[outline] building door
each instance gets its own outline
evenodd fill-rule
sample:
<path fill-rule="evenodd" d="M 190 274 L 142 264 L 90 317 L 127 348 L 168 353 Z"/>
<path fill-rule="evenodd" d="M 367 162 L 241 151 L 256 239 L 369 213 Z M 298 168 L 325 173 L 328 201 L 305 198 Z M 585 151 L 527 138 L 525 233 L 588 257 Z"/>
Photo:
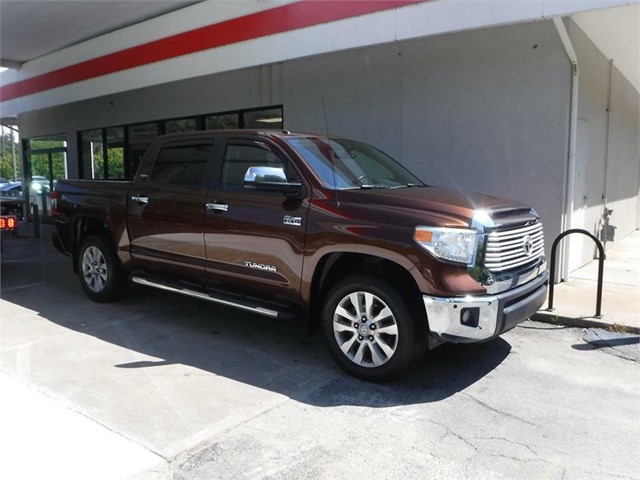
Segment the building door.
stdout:
<path fill-rule="evenodd" d="M 32 215 L 34 211 L 33 207 L 37 206 L 39 215 L 44 220 L 51 221 L 51 194 L 58 180 L 67 178 L 66 148 L 54 148 L 52 149 L 30 150 L 26 152 L 28 172 L 23 182 L 23 187 L 27 188 L 23 194 L 28 206 L 28 210 Z"/>

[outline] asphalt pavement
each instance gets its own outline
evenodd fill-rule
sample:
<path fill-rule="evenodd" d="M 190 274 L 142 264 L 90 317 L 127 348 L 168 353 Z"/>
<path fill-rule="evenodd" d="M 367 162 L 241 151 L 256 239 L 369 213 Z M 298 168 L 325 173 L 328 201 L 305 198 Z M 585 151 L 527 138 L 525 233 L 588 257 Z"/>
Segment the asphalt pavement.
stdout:
<path fill-rule="evenodd" d="M 640 479 L 640 375 L 637 336 L 609 338 L 608 332 L 529 322 L 488 343 L 472 345 L 445 345 L 430 353 L 416 370 L 402 380 L 381 386 L 350 378 L 334 366 L 319 336 L 309 337 L 296 321 L 275 321 L 190 299 L 143 288 L 132 288 L 127 298 L 116 304 L 95 304 L 85 297 L 67 259 L 53 250 L 48 238 L 4 237 L 0 289 L 0 478 L 15 479 L 289 479 L 437 479 L 441 478 L 606 479 Z"/>

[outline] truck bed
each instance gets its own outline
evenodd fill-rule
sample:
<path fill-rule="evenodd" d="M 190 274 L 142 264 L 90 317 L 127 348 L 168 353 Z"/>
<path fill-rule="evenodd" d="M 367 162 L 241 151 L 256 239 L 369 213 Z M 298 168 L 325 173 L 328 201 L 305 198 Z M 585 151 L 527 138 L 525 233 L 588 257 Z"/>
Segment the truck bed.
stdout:
<path fill-rule="evenodd" d="M 56 221 L 64 249 L 68 252 L 73 251 L 74 247 L 73 229 L 76 221 L 84 217 L 102 220 L 109 229 L 118 227 L 119 231 L 111 231 L 114 240 L 119 241 L 125 231 L 127 199 L 132 185 L 132 181 L 108 180 L 61 180 L 56 183 L 57 201 L 57 213 Z"/>

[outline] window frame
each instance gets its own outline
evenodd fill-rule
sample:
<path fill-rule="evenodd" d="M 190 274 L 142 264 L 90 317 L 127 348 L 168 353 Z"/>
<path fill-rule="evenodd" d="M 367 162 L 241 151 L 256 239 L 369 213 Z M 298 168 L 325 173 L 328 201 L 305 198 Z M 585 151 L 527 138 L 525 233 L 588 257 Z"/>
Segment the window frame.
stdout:
<path fill-rule="evenodd" d="M 288 181 L 291 181 L 289 173 L 293 171 L 296 176 L 298 181 L 304 185 L 306 183 L 300 169 L 296 164 L 297 163 L 275 145 L 263 138 L 251 137 L 230 136 L 225 138 L 224 145 L 220 147 L 219 164 L 216 170 L 217 175 L 216 184 L 217 188 L 221 191 L 228 192 L 245 193 L 255 195 L 282 195 L 277 192 L 270 192 L 262 190 L 245 188 L 243 183 L 240 187 L 225 187 L 223 174 L 227 152 L 230 146 L 238 145 L 251 147 L 262 148 L 275 155 L 283 164 Z"/>

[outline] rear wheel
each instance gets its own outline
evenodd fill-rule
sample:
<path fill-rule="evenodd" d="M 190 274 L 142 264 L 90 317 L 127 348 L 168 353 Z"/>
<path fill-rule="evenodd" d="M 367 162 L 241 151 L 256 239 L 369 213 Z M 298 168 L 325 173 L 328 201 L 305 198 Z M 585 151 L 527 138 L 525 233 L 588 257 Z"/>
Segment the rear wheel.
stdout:
<path fill-rule="evenodd" d="M 79 264 L 80 268 L 79 277 L 82 287 L 88 297 L 97 302 L 111 302 L 120 297 L 125 290 L 127 285 L 126 275 L 121 266 L 115 251 L 108 240 L 98 236 L 89 236 L 83 242 L 79 251 Z"/>
<path fill-rule="evenodd" d="M 354 276 L 342 280 L 334 287 L 326 298 L 323 308 L 322 321 L 324 333 L 334 360 L 345 370 L 356 377 L 374 381 L 386 381 L 397 377 L 423 356 L 427 343 L 427 331 L 416 322 L 407 302 L 390 286 L 374 277 Z"/>

